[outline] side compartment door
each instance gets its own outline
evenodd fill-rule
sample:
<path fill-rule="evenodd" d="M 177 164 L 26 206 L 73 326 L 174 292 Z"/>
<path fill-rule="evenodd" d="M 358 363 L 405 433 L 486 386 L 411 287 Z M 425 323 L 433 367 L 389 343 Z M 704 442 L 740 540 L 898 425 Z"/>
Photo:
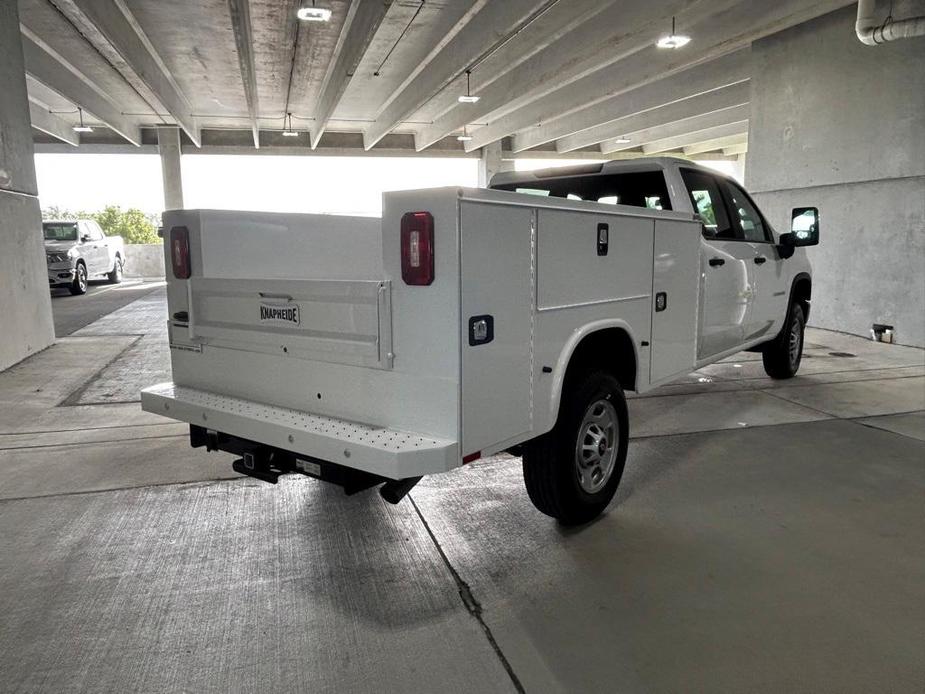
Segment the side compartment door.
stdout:
<path fill-rule="evenodd" d="M 698 313 L 700 285 L 700 230 L 696 223 L 674 220 L 657 220 L 655 224 L 654 241 L 651 357 L 650 366 L 650 383 L 657 383 L 694 371 L 697 358 Z"/>
<path fill-rule="evenodd" d="M 701 258 L 700 327 L 697 359 L 706 359 L 744 343 L 754 299 L 755 249 L 744 240 L 729 218 L 717 178 L 701 171 L 681 168 L 681 173 L 688 191 L 694 211 L 702 220 Z"/>
<path fill-rule="evenodd" d="M 532 383 L 533 379 L 532 350 L 534 297 L 533 276 L 533 239 L 535 216 L 533 209 L 462 201 L 460 211 L 461 275 L 461 342 L 462 452 L 463 456 L 488 449 L 530 431 L 532 427 Z"/>

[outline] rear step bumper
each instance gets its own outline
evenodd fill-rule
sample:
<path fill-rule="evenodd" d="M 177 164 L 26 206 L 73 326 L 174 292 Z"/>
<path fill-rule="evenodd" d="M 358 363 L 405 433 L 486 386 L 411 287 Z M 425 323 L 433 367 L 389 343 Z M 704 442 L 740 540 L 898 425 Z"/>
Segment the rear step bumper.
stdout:
<path fill-rule="evenodd" d="M 347 421 L 297 410 L 266 405 L 230 396 L 215 394 L 170 383 L 164 383 L 142 390 L 142 410 L 284 450 L 395 480 L 448 471 L 460 465 L 457 442 Z"/>

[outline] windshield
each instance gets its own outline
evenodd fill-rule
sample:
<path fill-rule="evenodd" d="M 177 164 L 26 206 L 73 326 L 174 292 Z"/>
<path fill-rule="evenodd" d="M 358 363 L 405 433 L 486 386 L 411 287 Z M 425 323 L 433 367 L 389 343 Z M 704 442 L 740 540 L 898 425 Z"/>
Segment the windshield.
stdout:
<path fill-rule="evenodd" d="M 68 241 L 77 241 L 77 223 L 44 223 L 43 226 L 45 240 Z"/>

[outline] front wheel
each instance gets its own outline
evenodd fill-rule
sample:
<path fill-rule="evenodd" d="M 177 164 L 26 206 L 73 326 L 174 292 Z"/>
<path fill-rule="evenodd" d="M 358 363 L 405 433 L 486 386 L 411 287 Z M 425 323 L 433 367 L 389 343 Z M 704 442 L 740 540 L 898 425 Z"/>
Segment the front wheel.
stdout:
<path fill-rule="evenodd" d="M 88 284 L 88 279 L 86 267 L 81 261 L 76 266 L 74 279 L 69 288 L 72 295 L 82 295 L 87 292 Z"/>
<path fill-rule="evenodd" d="M 789 311 L 786 324 L 778 337 L 763 350 L 763 363 L 767 375 L 775 379 L 788 379 L 793 377 L 798 371 L 802 358 L 805 322 L 802 306 L 795 301 Z"/>
<path fill-rule="evenodd" d="M 602 513 L 614 496 L 624 470 L 628 446 L 628 417 L 625 397 L 619 382 L 609 373 L 598 371 L 588 375 L 562 396 L 559 419 L 551 432 L 525 445 L 523 459 L 524 481 L 529 497 L 537 509 L 567 525 L 587 523 Z"/>
<path fill-rule="evenodd" d="M 108 281 L 112 284 L 121 284 L 123 277 L 123 270 L 121 258 L 115 257 L 114 264 L 112 271 L 108 273 Z"/>

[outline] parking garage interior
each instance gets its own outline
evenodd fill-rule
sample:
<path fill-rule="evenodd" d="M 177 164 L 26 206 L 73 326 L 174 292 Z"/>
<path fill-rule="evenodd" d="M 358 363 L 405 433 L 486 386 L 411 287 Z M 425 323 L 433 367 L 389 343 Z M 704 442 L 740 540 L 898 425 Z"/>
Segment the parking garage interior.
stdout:
<path fill-rule="evenodd" d="M 916 0 L 819 1 L 405 0 L 238 0 L 170 4 L 151 0 L 0 0 L 0 653 L 0 687 L 5 691 L 316 691 L 921 692 L 925 684 L 925 4 Z M 81 297 L 48 286 L 35 155 L 42 154 L 158 154 L 165 210 L 184 208 L 182 162 L 204 154 L 328 158 L 465 158 L 477 162 L 479 185 L 530 160 L 605 161 L 667 156 L 730 167 L 778 231 L 789 229 L 792 208 L 818 208 L 821 244 L 807 251 L 813 267 L 812 305 L 799 374 L 786 382 L 769 379 L 756 352 L 738 353 L 645 394 L 629 394 L 630 442 L 624 479 L 604 516 L 582 527 L 566 527 L 535 511 L 523 488 L 517 449 L 424 478 L 398 505 L 291 474 L 274 486 L 233 472 L 230 456 L 189 447 L 189 426 L 140 409 L 140 390 L 171 379 L 163 249 L 137 250 L 118 286 L 96 280 Z"/>

